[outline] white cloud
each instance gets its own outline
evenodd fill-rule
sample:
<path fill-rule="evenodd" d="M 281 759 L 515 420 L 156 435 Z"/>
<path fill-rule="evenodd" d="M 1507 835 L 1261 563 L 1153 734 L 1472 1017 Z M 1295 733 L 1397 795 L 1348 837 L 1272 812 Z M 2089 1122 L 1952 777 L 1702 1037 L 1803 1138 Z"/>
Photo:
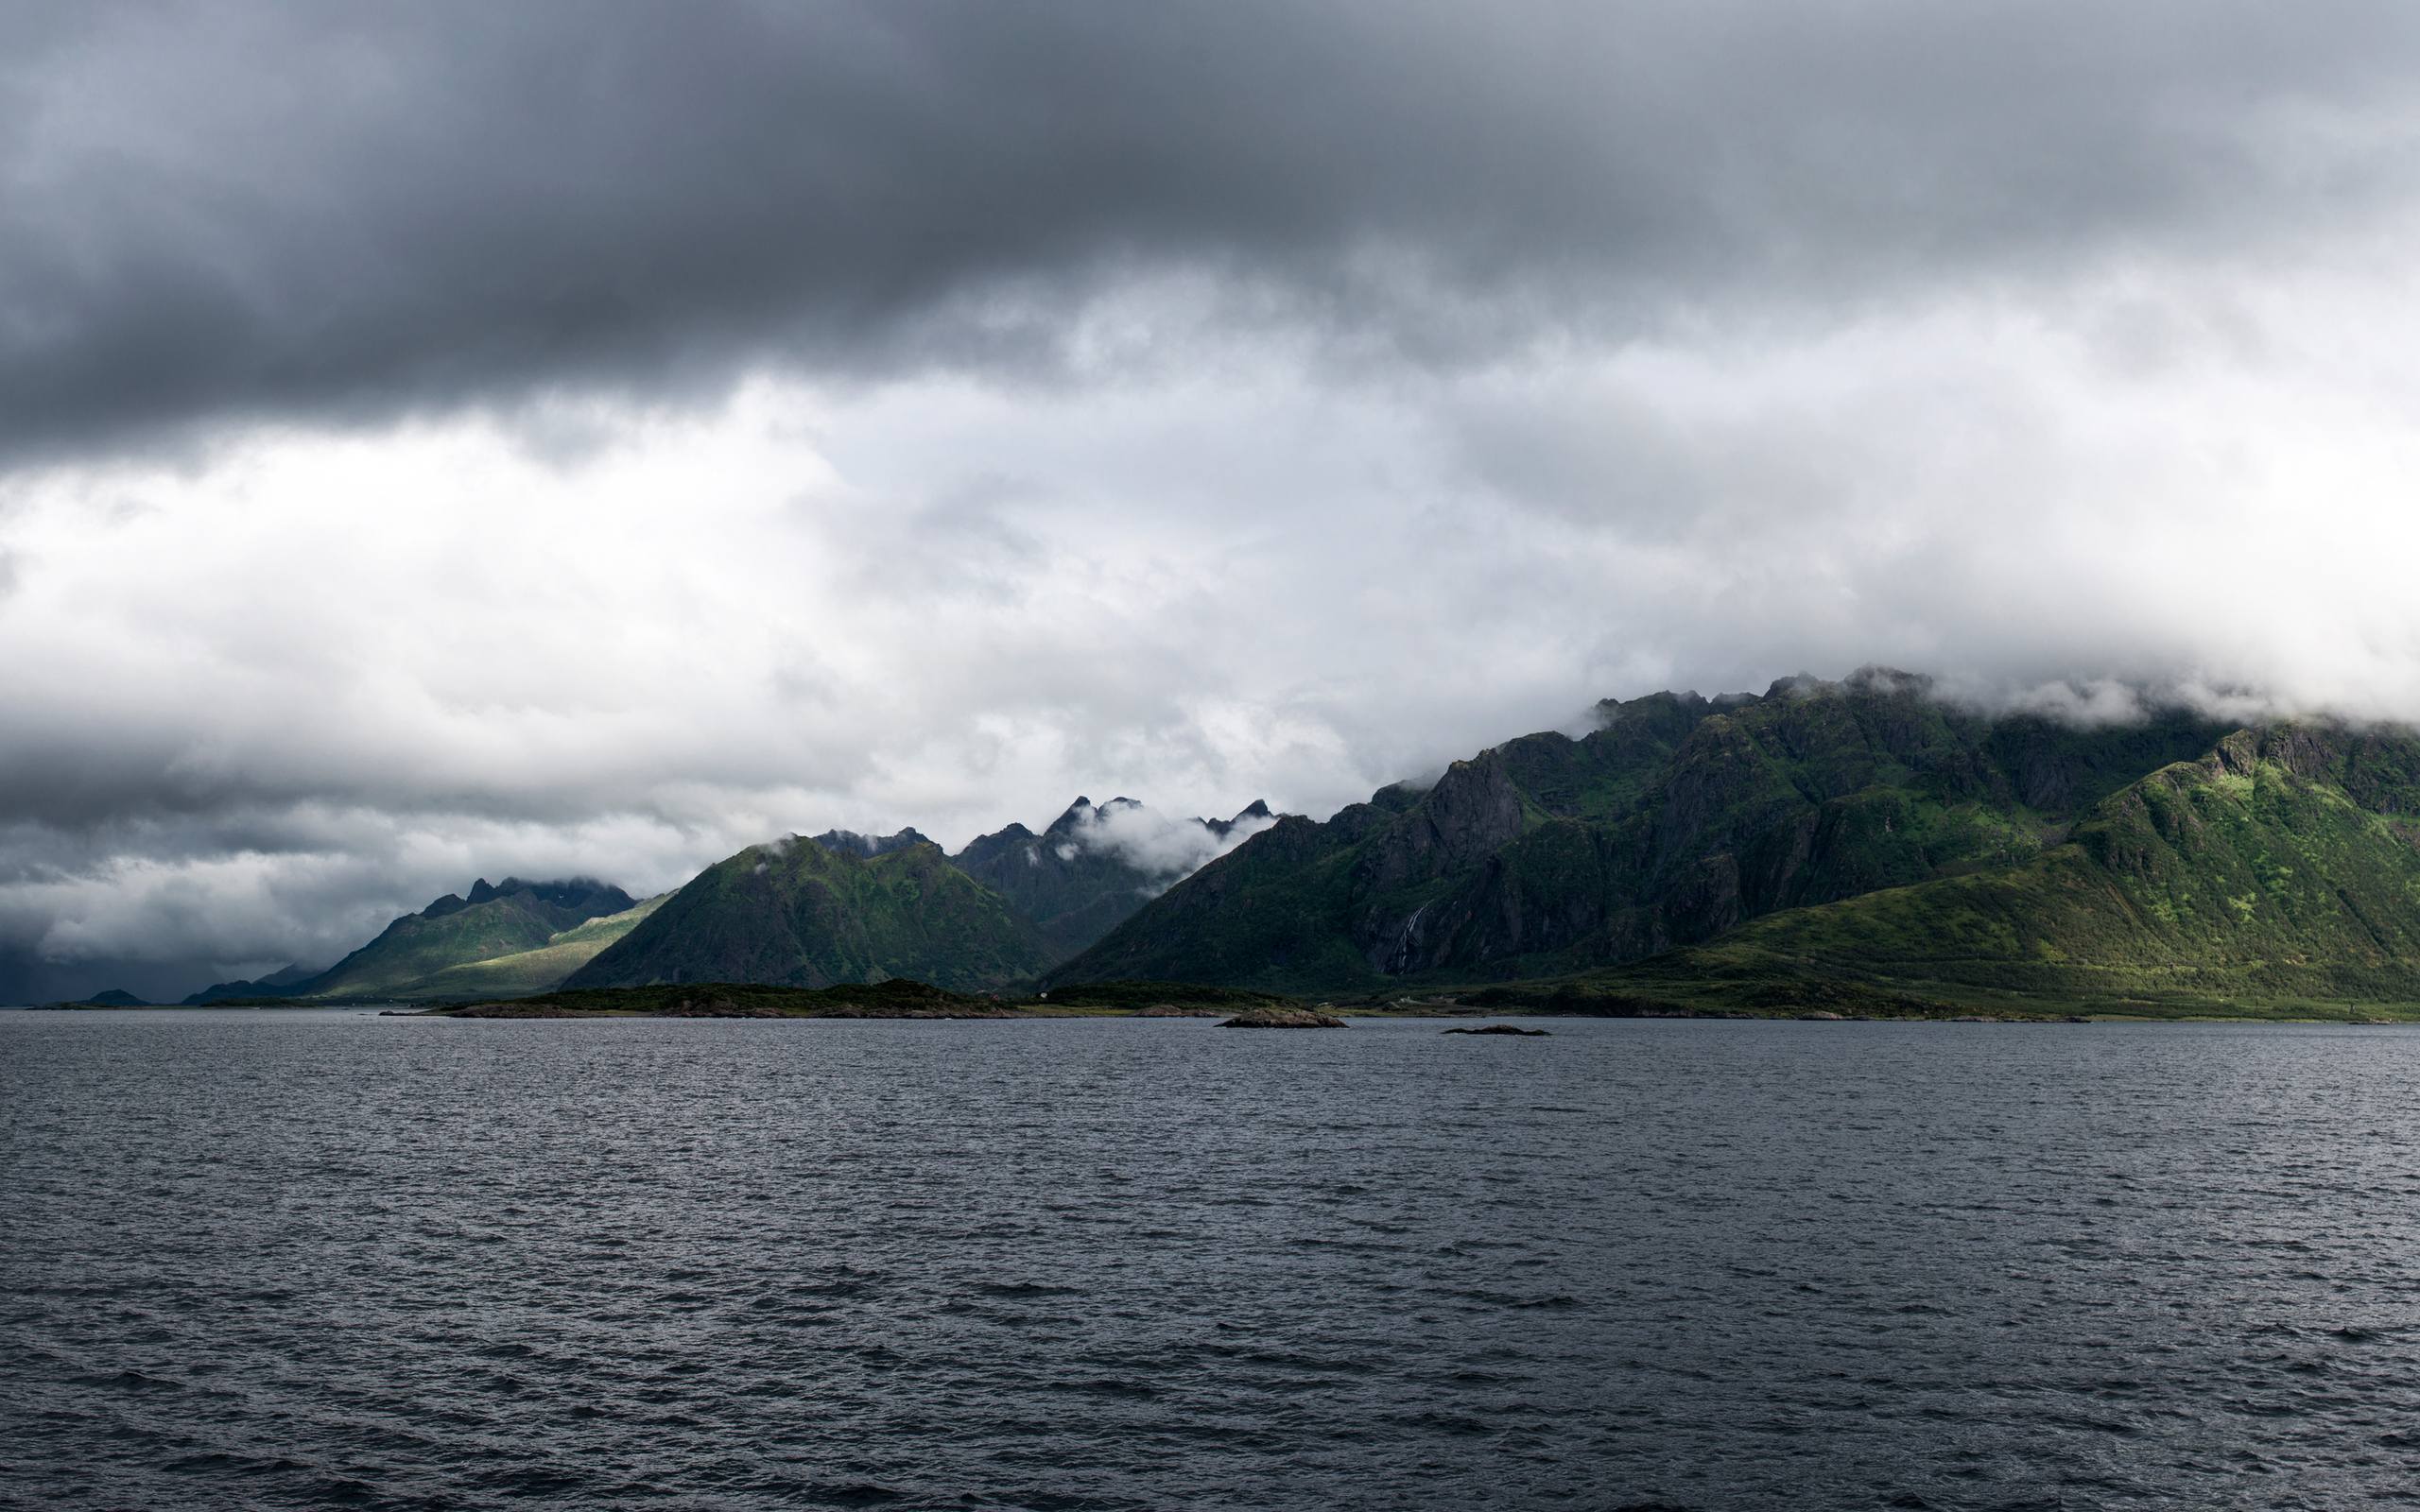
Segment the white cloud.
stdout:
<path fill-rule="evenodd" d="M 1143 803 L 1112 801 L 1081 811 L 1074 830 L 1076 843 L 1060 847 L 1062 859 L 1071 859 L 1078 846 L 1108 851 L 1135 868 L 1168 884 L 1182 878 L 1275 823 L 1274 816 L 1238 818 L 1222 837 L 1199 819 L 1173 817 Z"/>

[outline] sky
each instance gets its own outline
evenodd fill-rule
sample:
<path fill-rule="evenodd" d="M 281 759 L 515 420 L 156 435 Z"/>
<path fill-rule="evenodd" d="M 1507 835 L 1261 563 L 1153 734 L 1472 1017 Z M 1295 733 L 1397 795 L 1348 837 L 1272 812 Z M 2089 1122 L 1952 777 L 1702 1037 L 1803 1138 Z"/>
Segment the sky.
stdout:
<path fill-rule="evenodd" d="M 0 15 L 0 1002 L 125 986 L 149 996 L 343 953 L 399 914 L 480 876 L 592 874 L 647 894 L 773 834 L 915 826 L 946 844 L 1120 794 L 1171 815 L 1230 815 L 1255 799 L 1315 816 L 1527 730 L 1573 727 L 1599 698 L 1901 665 L 1972 701 L 2122 718 L 2146 693 L 2238 711 L 2420 718 L 2419 434 L 2420 8 L 2375 2 L 1695 0 L 1679 3 L 634 4 L 607 0 L 361 7 L 31 3 Z"/>

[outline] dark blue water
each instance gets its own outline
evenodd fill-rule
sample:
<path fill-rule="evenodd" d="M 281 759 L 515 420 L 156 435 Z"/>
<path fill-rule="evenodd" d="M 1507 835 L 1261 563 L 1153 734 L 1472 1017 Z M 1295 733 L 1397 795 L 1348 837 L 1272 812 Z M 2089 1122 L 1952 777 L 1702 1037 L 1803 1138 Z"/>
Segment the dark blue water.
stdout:
<path fill-rule="evenodd" d="M 439 1022 L 312 1012 L 0 1014 L 0 1500 L 26 1506 L 716 1507 L 2342 1507 L 2409 1501 L 2420 1484 L 2420 1031 L 2345 1029 L 1576 1022 L 1545 1040 L 1443 1038 L 1433 1022 L 1364 1022 L 1342 1033 L 1234 1034 L 1194 1020 L 1028 1022 Z"/>

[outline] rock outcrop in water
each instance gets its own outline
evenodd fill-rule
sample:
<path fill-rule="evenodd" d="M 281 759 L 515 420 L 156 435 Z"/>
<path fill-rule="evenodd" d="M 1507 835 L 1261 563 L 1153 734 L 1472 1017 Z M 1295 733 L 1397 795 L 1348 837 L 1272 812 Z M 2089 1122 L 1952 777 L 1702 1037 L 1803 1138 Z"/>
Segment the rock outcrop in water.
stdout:
<path fill-rule="evenodd" d="M 1469 1026 L 1449 1028 L 1442 1032 L 1448 1035 L 1480 1035 L 1531 1037 L 1547 1037 L 1551 1032 L 1539 1029 L 1530 1029 L 1510 1024 L 1493 1024 L 1482 1026 Z"/>

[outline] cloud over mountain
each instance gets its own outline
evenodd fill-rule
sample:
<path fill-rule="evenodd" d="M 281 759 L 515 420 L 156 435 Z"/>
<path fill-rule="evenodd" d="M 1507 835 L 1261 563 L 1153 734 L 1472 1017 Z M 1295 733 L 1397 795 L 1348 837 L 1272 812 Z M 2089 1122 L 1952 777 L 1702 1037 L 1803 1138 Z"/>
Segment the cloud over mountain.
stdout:
<path fill-rule="evenodd" d="M 1150 877 L 1169 881 L 1182 878 L 1275 823 L 1275 817 L 1265 810 L 1240 815 L 1232 822 L 1214 828 L 1197 819 L 1174 817 L 1139 803 L 1116 800 L 1072 811 L 1074 821 L 1065 844 L 1106 851 Z"/>

